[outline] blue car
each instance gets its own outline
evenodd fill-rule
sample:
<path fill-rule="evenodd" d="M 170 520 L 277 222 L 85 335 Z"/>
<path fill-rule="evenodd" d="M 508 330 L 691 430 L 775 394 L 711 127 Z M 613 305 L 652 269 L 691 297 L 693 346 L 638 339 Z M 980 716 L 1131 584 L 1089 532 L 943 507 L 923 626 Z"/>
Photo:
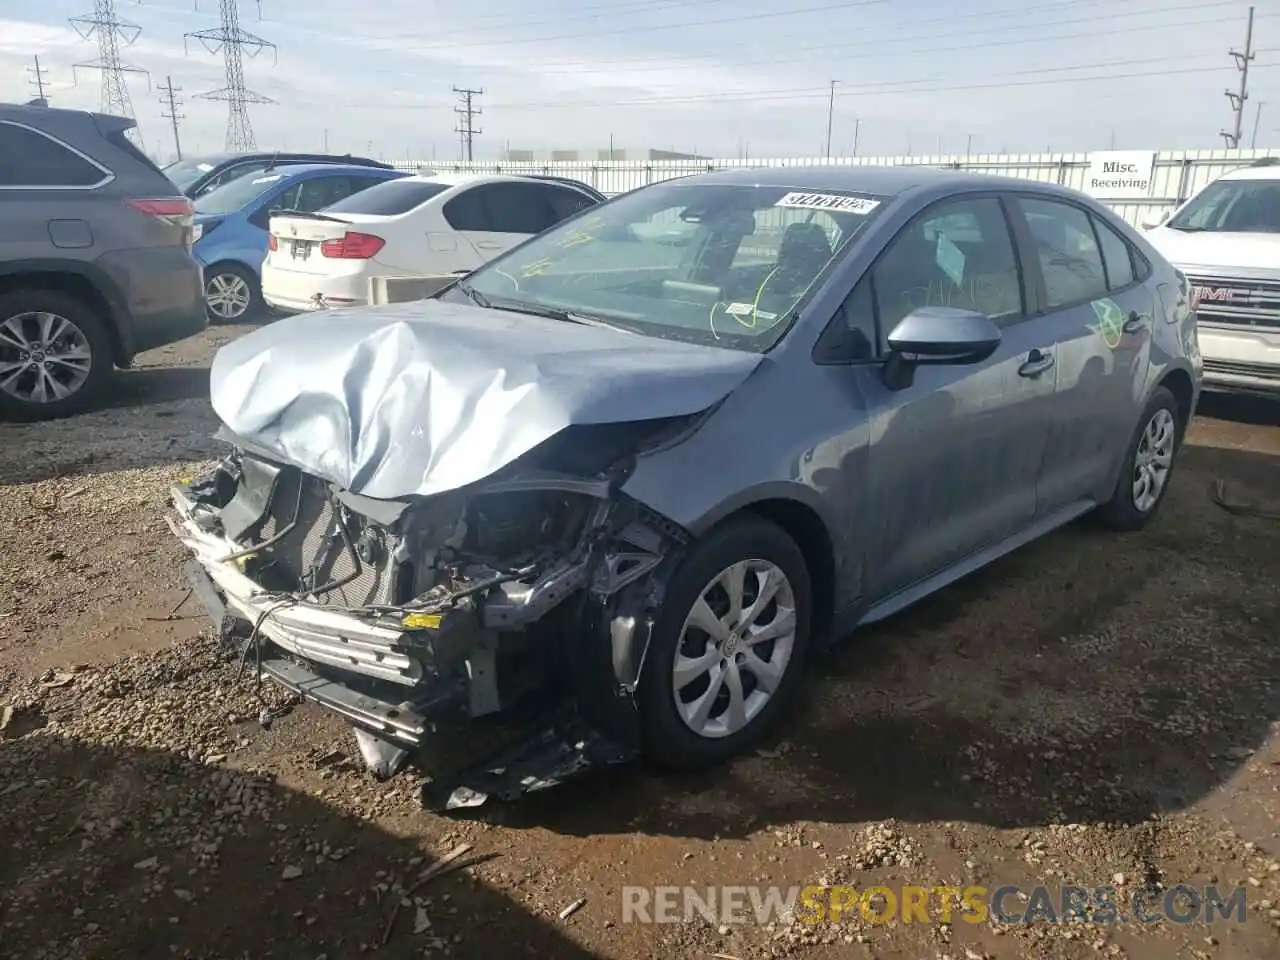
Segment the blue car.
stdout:
<path fill-rule="evenodd" d="M 235 322 L 259 313 L 263 305 L 259 273 L 267 251 L 269 218 L 284 211 L 313 213 L 377 183 L 406 176 L 405 172 L 359 165 L 326 163 L 286 165 L 255 171 L 221 186 L 196 200 L 194 256 L 203 269 L 206 308 L 212 321 Z"/>

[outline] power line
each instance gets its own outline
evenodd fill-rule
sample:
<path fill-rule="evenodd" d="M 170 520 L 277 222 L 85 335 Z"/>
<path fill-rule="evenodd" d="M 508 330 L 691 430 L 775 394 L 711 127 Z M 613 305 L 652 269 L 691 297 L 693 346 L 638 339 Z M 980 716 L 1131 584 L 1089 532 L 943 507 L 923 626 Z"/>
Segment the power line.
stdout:
<path fill-rule="evenodd" d="M 1240 73 L 1240 83 L 1238 92 L 1227 89 L 1225 93 L 1232 106 L 1233 114 L 1233 126 L 1231 131 L 1221 131 L 1220 135 L 1224 137 L 1227 146 L 1234 149 L 1241 147 L 1243 117 L 1248 96 L 1248 84 L 1250 64 L 1257 57 L 1253 45 L 1254 7 L 1250 6 L 1248 12 L 1244 52 L 1239 52 L 1233 49 L 1228 54 L 1233 58 L 1236 68 Z"/>
<path fill-rule="evenodd" d="M 162 117 L 171 121 L 171 125 L 177 159 L 182 160 L 182 154 L 179 135 L 179 121 L 185 118 L 179 111 L 182 101 L 176 96 L 183 88 L 173 86 L 172 77 L 166 76 L 166 83 L 161 89 Z"/>
<path fill-rule="evenodd" d="M 135 119 L 131 98 L 124 77 L 127 72 L 147 76 L 149 90 L 150 86 L 149 73 L 144 69 L 124 64 L 120 56 L 120 47 L 134 44 L 142 30 L 138 25 L 122 20 L 116 15 L 114 0 L 95 0 L 93 13 L 70 18 L 70 23 L 83 40 L 96 40 L 99 54 L 97 60 L 73 64 L 73 81 L 78 69 L 94 70 L 101 74 L 101 108 L 103 113 Z M 140 145 L 140 134 L 136 125 L 125 134 Z"/>
<path fill-rule="evenodd" d="M 256 149 L 256 143 L 248 112 L 248 104 L 272 104 L 276 101 L 248 89 L 245 84 L 243 69 L 243 56 L 254 57 L 269 47 L 275 53 L 276 45 L 241 28 L 237 0 L 219 0 L 220 27 L 184 34 L 184 46 L 187 39 L 196 39 L 212 54 L 223 53 L 226 83 L 223 88 L 197 95 L 197 99 L 224 101 L 228 103 L 228 120 L 224 147 L 229 151 L 250 151 Z"/>
<path fill-rule="evenodd" d="M 37 99 L 41 102 L 47 104 L 46 84 L 45 71 L 42 67 L 38 55 L 33 55 L 34 66 L 27 67 L 31 89 L 36 95 Z"/>
<path fill-rule="evenodd" d="M 730 61 L 726 65 L 734 68 L 770 65 L 812 64 L 818 52 L 825 52 L 842 61 L 897 57 L 908 55 L 954 52 L 956 43 L 901 49 L 900 44 L 924 40 L 961 40 L 966 50 L 976 49 L 1017 47 L 1095 37 L 1109 37 L 1130 33 L 1149 33 L 1156 30 L 1221 24 L 1221 16 L 1154 24 L 1143 24 L 1032 37 L 1018 37 L 971 42 L 973 30 L 951 31 L 915 37 L 876 38 L 850 44 L 846 42 L 791 45 L 784 46 L 797 57 Z M 1153 10 L 1102 13 L 1091 17 L 1041 23 L 982 28 L 981 36 L 985 37 L 994 32 L 1089 24 L 1120 18 L 1209 8 L 1234 4 L 1239 0 L 1218 0 L 1210 3 L 1196 3 Z M 583 67 L 600 61 L 576 61 L 568 60 L 539 65 L 539 74 L 563 73 L 580 74 Z M 673 73 L 681 68 L 671 64 L 670 58 L 616 58 L 609 61 L 611 67 L 651 64 Z M 402 70 L 375 70 L 371 73 L 417 76 Z M 844 51 L 869 48 L 866 53 L 848 53 Z M 938 19 L 939 24 L 964 17 Z M 720 57 L 716 63 L 726 63 Z"/>
<path fill-rule="evenodd" d="M 1056 77 L 1033 80 L 1006 79 L 1030 74 L 1141 64 L 1145 60 L 1088 64 L 991 75 L 980 78 L 991 82 L 956 84 L 937 78 L 886 82 L 879 84 L 850 85 L 843 88 L 846 94 L 859 97 L 927 93 L 946 93 L 1009 87 L 1029 87 L 1062 84 L 1066 82 L 1087 82 L 1162 77 L 1222 72 L 1231 68 L 1219 66 L 1122 73 L 1109 73 L 1072 77 Z M 712 94 L 626 99 L 606 101 L 572 101 L 510 102 L 490 105 L 509 109 L 611 107 L 697 103 L 791 101 L 826 99 L 831 93 L 828 85 Z M 336 103 L 329 101 L 330 105 L 358 108 L 397 109 L 438 109 L 440 104 L 382 103 L 355 101 Z M 936 83 L 940 85 L 902 89 L 885 89 L 890 86 L 908 83 Z M 1184 57 L 1153 58 L 1150 62 L 1185 61 Z"/>
<path fill-rule="evenodd" d="M 460 102 L 454 111 L 460 118 L 459 125 L 455 130 L 460 136 L 460 143 L 463 155 L 467 161 L 473 160 L 473 149 L 474 137 L 484 131 L 474 129 L 474 118 L 482 113 L 480 109 L 474 106 L 473 100 L 475 96 L 483 95 L 483 90 L 470 89 L 453 87 L 453 91 L 459 96 Z"/>

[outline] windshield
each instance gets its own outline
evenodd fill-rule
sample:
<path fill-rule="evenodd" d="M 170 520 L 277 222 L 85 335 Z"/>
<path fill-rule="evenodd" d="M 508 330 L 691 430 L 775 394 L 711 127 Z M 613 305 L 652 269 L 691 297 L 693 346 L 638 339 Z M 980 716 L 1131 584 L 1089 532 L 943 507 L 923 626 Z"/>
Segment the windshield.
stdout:
<path fill-rule="evenodd" d="M 285 179 L 284 174 L 278 172 L 268 173 L 261 171 L 254 172 L 233 180 L 198 198 L 194 204 L 195 212 L 203 214 L 229 214 L 239 211 L 264 194 L 276 187 Z"/>
<path fill-rule="evenodd" d="M 194 157 L 176 161 L 164 167 L 163 171 L 181 190 L 185 191 L 199 179 L 214 169 L 214 164 L 207 159 L 199 157 Z"/>
<path fill-rule="evenodd" d="M 468 276 L 459 295 L 475 294 L 496 308 L 517 309 L 522 305 L 598 320 L 644 335 L 697 342 L 756 352 L 768 351 L 785 333 L 797 306 L 829 264 L 839 257 L 882 207 L 883 198 L 843 191 L 808 192 L 780 187 L 680 182 L 651 186 L 619 198 L 545 232 Z"/>
<path fill-rule="evenodd" d="M 406 212 L 451 188 L 448 184 L 425 182 L 410 178 L 387 181 L 350 195 L 325 208 L 325 213 L 349 213 L 375 215 L 396 215 Z"/>
<path fill-rule="evenodd" d="M 1186 231 L 1280 233 L 1280 179 L 1264 179 L 1219 180 L 1209 185 L 1167 223 L 1170 228 Z"/>

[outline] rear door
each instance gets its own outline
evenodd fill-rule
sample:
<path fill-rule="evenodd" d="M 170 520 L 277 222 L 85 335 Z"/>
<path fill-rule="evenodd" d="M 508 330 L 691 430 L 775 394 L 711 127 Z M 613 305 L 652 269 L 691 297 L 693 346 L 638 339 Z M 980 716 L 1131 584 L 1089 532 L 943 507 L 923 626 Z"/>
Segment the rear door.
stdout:
<path fill-rule="evenodd" d="M 505 181 L 476 184 L 447 201 L 443 209 L 445 219 L 471 246 L 478 260 L 467 267 L 477 266 L 514 247 L 529 237 L 551 227 L 561 219 L 551 201 L 548 187 L 534 182 Z"/>
<path fill-rule="evenodd" d="M 1149 359 L 1154 296 L 1143 283 L 1151 268 L 1117 231 L 1087 207 L 1065 199 L 1020 195 L 1014 204 L 1022 222 L 1018 223 L 1040 302 L 1039 320 L 1050 330 L 1056 343 L 1057 387 L 1039 488 L 1042 515 L 1107 496 L 1139 414 Z"/>

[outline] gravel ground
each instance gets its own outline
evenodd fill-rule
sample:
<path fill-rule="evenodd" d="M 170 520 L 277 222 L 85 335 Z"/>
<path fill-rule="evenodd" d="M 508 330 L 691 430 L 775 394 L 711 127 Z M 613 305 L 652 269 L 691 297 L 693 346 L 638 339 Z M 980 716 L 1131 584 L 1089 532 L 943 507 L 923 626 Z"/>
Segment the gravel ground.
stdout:
<path fill-rule="evenodd" d="M 860 636 L 812 666 L 807 703 L 785 738 L 715 774 L 676 778 L 635 766 L 462 820 L 422 812 L 411 775 L 379 785 L 362 772 L 348 731 L 310 707 L 296 707 L 263 728 L 259 711 L 285 702 L 244 682 L 189 608 L 168 616 L 181 598 L 177 550 L 161 520 L 166 486 L 216 454 L 205 391 L 212 349 L 241 331 L 224 327 L 149 356 L 121 378 L 113 408 L 56 425 L 0 426 L 0 920 L 0 957 L 56 958 L 458 956 L 820 958 L 1273 958 L 1280 954 L 1280 578 L 1280 523 L 1215 505 L 1210 489 L 1223 479 L 1228 499 L 1280 514 L 1280 413 L 1265 404 L 1206 402 L 1161 516 L 1145 533 L 1120 537 L 1075 524 Z M 871 923 L 854 911 L 835 923 L 624 924 L 623 885 L 960 885 L 1063 884 L 1246 886 L 1246 923 L 1055 924 Z M 466 843 L 458 870 L 422 880 L 423 870 Z"/>

